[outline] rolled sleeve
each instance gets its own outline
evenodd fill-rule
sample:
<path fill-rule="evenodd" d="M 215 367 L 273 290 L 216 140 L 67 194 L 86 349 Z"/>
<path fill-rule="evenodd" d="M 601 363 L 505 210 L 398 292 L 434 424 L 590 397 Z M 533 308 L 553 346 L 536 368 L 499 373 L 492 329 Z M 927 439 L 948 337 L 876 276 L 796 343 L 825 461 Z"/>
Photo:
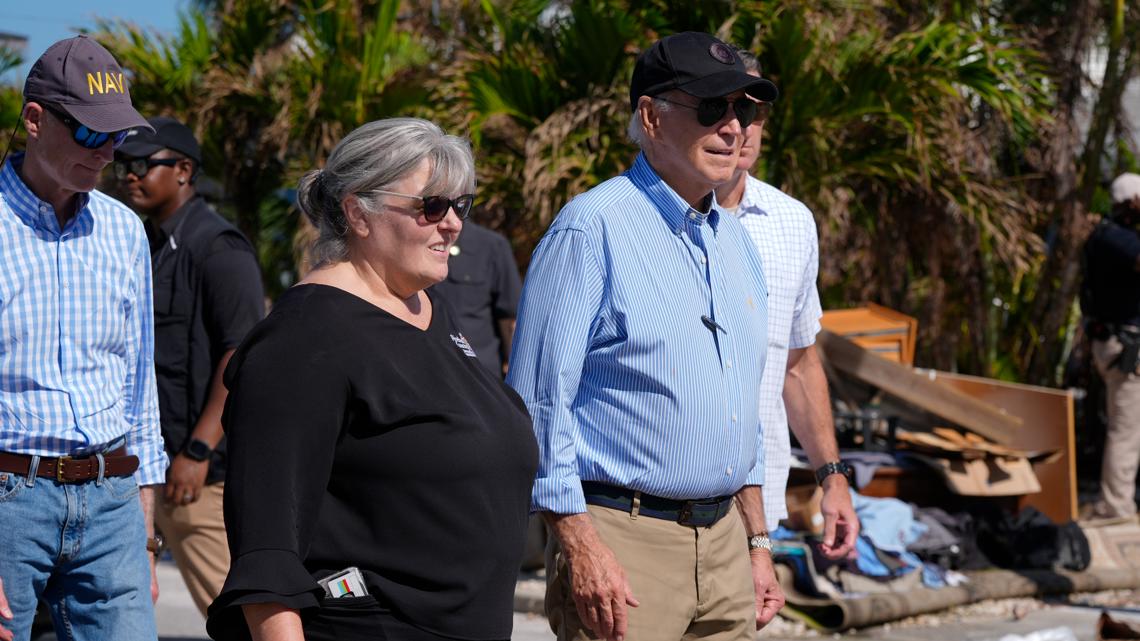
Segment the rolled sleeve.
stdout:
<path fill-rule="evenodd" d="M 822 310 L 816 283 L 818 275 L 818 239 L 813 223 L 811 227 L 809 254 L 795 302 L 789 339 L 789 349 L 801 349 L 814 344 L 821 327 Z"/>
<path fill-rule="evenodd" d="M 154 358 L 153 299 L 149 253 L 140 238 L 135 256 L 128 320 L 127 355 L 127 368 L 124 386 L 124 418 L 130 426 L 126 436 L 126 448 L 140 459 L 140 466 L 134 476 L 140 486 L 164 484 L 168 460 L 161 435 Z"/>
<path fill-rule="evenodd" d="M 578 429 L 572 408 L 576 397 L 592 335 L 602 304 L 604 281 L 600 264 L 585 232 L 574 228 L 549 232 L 536 249 L 525 281 L 507 381 L 523 398 L 531 415 L 540 453 L 538 472 L 532 493 L 532 510 L 564 514 L 586 512 L 575 446 Z"/>

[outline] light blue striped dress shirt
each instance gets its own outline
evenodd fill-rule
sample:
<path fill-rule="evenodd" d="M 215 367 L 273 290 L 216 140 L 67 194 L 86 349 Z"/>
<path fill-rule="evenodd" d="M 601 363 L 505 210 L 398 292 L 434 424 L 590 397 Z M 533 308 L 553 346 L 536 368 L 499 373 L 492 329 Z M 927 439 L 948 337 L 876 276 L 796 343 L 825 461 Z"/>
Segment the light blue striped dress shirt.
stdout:
<path fill-rule="evenodd" d="M 97 191 L 84 195 L 78 212 L 61 230 L 52 206 L 30 191 L 12 166 L 23 161 L 23 154 L 15 154 L 0 169 L 0 451 L 50 456 L 83 454 L 123 439 L 129 451 L 141 459 L 136 478 L 141 485 L 164 483 L 167 463 L 161 440 L 153 358 L 153 308 L 149 246 L 140 219 L 121 203 Z"/>
<path fill-rule="evenodd" d="M 585 512 L 581 480 L 603 482 L 669 498 L 690 499 L 732 494 L 745 485 L 763 484 L 759 391 L 765 355 L 767 293 L 760 260 L 740 222 L 713 206 L 707 215 L 692 209 L 655 172 L 640 154 L 630 170 L 575 198 L 561 212 L 535 250 L 525 281 L 507 380 L 528 404 L 540 448 L 540 467 L 532 495 L 532 508 L 566 514 Z M 707 316 L 719 327 L 707 328 L 701 317 Z"/>

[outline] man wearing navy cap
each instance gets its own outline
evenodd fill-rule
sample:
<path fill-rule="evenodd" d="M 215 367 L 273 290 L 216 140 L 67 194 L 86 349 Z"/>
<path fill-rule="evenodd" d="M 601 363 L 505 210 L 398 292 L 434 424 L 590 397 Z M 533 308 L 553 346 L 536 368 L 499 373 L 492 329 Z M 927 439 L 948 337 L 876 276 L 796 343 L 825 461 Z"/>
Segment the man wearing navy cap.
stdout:
<path fill-rule="evenodd" d="M 214 211 L 194 189 L 201 162 L 201 148 L 189 127 L 172 118 L 158 117 L 148 120 L 154 131 L 131 129 L 125 142 L 116 150 L 114 170 L 128 203 L 146 218 L 153 273 L 155 309 L 155 357 L 163 438 L 171 460 L 163 500 L 156 507 L 156 524 L 168 544 L 196 605 L 203 614 L 222 587 L 230 564 L 222 508 L 225 451 L 220 420 L 227 393 L 221 375 L 231 355 L 250 328 L 262 318 L 265 306 L 259 268 L 252 245 L 234 226 Z"/>
<path fill-rule="evenodd" d="M 127 129 L 149 126 L 131 105 L 126 75 L 111 55 L 93 40 L 80 36 L 55 43 L 37 60 L 26 79 L 21 121 L 27 132 L 26 152 L 11 155 L 0 169 L 0 398 L 0 521 L 8 531 L 0 540 L 0 640 L 27 639 L 39 599 L 48 602 L 60 639 L 156 639 L 153 602 L 158 596 L 151 551 L 158 549 L 151 526 L 155 486 L 163 483 L 167 463 L 160 432 L 153 362 L 153 320 L 149 247 L 141 222 L 126 206 L 94 189 Z"/>
<path fill-rule="evenodd" d="M 772 82 L 749 75 L 732 48 L 708 34 L 687 32 L 663 38 L 638 58 L 630 87 L 630 135 L 642 150 L 630 170 L 575 198 L 564 208 L 536 248 L 525 281 L 508 379 L 529 406 L 540 447 L 540 467 L 532 495 L 532 507 L 543 514 L 557 540 L 548 549 L 547 614 L 559 639 L 752 639 L 784 603 L 772 567 L 760 489 L 764 468 L 759 396 L 766 346 L 767 291 L 759 257 L 740 222 L 720 210 L 713 190 L 734 176 L 745 130 L 758 115 L 758 101 L 772 101 L 779 95 Z"/>

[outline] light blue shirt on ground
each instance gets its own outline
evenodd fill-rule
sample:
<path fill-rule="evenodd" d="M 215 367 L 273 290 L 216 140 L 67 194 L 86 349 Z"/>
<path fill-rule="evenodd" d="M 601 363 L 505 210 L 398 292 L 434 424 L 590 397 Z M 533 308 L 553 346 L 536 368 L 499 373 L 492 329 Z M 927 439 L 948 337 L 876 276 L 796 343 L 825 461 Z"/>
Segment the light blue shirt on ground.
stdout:
<path fill-rule="evenodd" d="M 52 205 L 39 199 L 23 182 L 12 165 L 22 163 L 24 154 L 13 154 L 0 170 L 0 451 L 30 455 L 53 456 L 82 454 L 124 438 L 129 451 L 141 459 L 136 478 L 140 485 L 164 483 L 167 463 L 160 431 L 153 356 L 153 308 L 149 246 L 140 219 L 123 204 L 97 191 L 81 195 L 78 212 L 61 230 Z"/>
<path fill-rule="evenodd" d="M 764 477 L 759 397 L 766 345 L 767 291 L 760 260 L 741 223 L 717 209 L 714 198 L 707 214 L 694 210 L 657 175 L 642 154 L 630 170 L 575 198 L 561 212 L 536 248 L 526 276 L 507 380 L 524 399 L 531 414 L 540 449 L 540 465 L 532 496 L 532 509 L 565 514 L 585 512 L 582 480 L 606 483 L 673 499 L 691 499 L 733 494 L 745 485 L 761 485 Z"/>

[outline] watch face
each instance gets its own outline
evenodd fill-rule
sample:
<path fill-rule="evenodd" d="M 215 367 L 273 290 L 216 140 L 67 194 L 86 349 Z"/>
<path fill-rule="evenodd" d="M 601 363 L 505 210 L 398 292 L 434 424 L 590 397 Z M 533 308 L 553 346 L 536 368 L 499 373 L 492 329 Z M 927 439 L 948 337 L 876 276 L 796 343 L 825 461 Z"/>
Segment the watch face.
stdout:
<path fill-rule="evenodd" d="M 204 442 L 193 438 L 184 449 L 184 453 L 190 458 L 197 461 L 204 461 L 209 458 L 212 452 L 211 448 Z"/>

